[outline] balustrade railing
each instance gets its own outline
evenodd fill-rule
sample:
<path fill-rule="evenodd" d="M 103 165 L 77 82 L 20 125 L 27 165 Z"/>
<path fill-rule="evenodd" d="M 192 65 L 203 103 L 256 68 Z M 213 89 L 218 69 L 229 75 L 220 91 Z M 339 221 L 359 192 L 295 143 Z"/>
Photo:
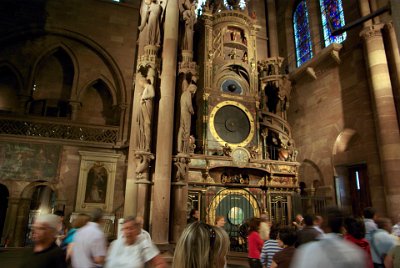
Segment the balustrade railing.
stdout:
<path fill-rule="evenodd" d="M 54 121 L 49 121 L 48 118 L 44 119 L 0 117 L 0 135 L 12 135 L 21 136 L 38 137 L 54 139 L 62 139 L 76 141 L 101 143 L 110 144 L 115 144 L 118 140 L 119 127 L 115 126 L 98 126 L 61 121 L 60 122 Z"/>

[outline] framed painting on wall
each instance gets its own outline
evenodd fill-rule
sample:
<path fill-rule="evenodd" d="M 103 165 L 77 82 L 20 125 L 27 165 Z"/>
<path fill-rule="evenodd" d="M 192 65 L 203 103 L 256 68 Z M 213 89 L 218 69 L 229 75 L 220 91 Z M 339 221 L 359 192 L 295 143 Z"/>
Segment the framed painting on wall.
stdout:
<path fill-rule="evenodd" d="M 107 212 L 111 212 L 113 208 L 114 186 L 117 162 L 120 156 L 119 154 L 99 152 L 79 151 L 81 159 L 78 188 L 77 199 L 75 211 L 90 211 L 95 208 L 100 208 Z"/>

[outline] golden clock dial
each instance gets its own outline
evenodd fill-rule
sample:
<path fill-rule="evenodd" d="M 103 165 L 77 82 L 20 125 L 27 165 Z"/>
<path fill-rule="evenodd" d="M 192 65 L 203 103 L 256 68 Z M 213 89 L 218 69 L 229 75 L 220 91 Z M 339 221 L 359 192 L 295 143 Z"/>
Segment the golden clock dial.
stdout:
<path fill-rule="evenodd" d="M 226 142 L 231 146 L 235 147 L 240 146 L 244 146 L 250 142 L 254 135 L 254 122 L 253 118 L 251 114 L 245 106 L 237 102 L 233 101 L 226 101 L 215 106 L 210 115 L 210 130 L 213 135 L 221 145 L 225 145 Z"/>

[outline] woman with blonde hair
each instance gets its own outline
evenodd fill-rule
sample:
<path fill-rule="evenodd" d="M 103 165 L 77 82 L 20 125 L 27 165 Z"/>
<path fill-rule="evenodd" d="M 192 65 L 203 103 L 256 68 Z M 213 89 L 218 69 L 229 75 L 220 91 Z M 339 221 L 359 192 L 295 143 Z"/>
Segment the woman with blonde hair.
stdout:
<path fill-rule="evenodd" d="M 230 243 L 227 233 L 221 228 L 216 227 L 200 222 L 194 222 L 186 227 L 178 241 L 176 246 L 173 261 L 173 267 L 178 268 L 221 268 L 225 267 L 226 261 L 226 255 L 229 249 Z"/>

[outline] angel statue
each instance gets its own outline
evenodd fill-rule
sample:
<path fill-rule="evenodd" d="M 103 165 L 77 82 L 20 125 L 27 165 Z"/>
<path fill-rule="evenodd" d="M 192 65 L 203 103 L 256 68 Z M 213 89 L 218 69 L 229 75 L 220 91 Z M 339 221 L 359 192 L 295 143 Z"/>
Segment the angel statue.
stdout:
<path fill-rule="evenodd" d="M 185 23 L 185 28 L 183 41 L 182 45 L 182 49 L 184 50 L 193 51 L 193 45 L 194 27 L 195 23 L 196 25 L 197 19 L 196 12 L 197 2 L 196 0 L 190 1 L 192 0 L 180 0 L 179 8 L 182 15 L 182 17 Z"/>
<path fill-rule="evenodd" d="M 139 43 L 145 45 L 149 45 L 160 46 L 160 23 L 164 14 L 166 4 L 167 0 L 162 1 L 156 0 L 145 0 L 143 1 L 140 13 L 141 17 L 141 22 L 138 28 L 140 32 L 139 39 Z"/>

